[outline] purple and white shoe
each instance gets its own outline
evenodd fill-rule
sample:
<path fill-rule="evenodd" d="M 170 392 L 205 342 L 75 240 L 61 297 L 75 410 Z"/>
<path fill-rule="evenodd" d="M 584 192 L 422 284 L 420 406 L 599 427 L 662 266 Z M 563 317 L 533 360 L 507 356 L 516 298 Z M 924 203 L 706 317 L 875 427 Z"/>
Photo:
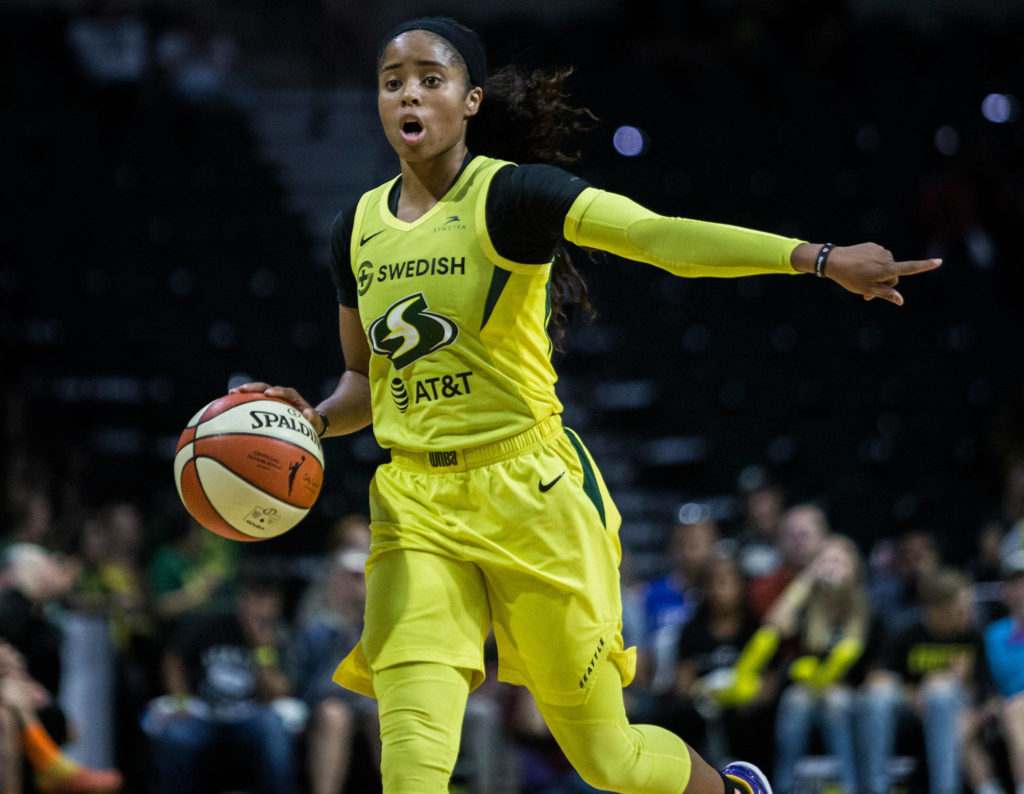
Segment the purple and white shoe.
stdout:
<path fill-rule="evenodd" d="M 772 788 L 767 778 L 761 770 L 756 766 L 747 762 L 735 761 L 724 767 L 720 772 L 726 777 L 737 782 L 745 791 L 749 790 L 751 794 L 773 794 Z"/>

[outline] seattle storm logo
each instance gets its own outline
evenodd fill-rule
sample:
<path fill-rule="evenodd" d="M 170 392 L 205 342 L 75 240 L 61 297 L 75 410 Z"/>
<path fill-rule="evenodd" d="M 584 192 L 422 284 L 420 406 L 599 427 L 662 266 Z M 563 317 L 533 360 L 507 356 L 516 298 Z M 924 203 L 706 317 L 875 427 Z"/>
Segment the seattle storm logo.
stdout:
<path fill-rule="evenodd" d="M 390 359 L 397 371 L 426 355 L 453 343 L 458 338 L 458 327 L 453 321 L 442 315 L 427 311 L 428 305 L 422 292 L 397 301 L 370 325 L 368 335 L 373 351 Z"/>

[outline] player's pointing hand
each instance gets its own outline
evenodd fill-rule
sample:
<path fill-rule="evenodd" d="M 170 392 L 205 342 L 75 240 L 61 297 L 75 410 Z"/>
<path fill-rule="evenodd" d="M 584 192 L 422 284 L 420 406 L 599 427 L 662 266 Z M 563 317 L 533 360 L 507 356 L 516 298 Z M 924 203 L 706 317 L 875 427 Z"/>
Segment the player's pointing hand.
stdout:
<path fill-rule="evenodd" d="M 836 247 L 829 254 L 825 269 L 825 275 L 849 291 L 863 296 L 865 300 L 881 298 L 901 306 L 905 300 L 896 288 L 900 277 L 913 275 L 935 269 L 941 265 L 942 259 L 915 260 L 896 262 L 888 249 L 874 243 L 862 243 L 857 245 Z M 792 260 L 795 268 L 804 272 L 813 272 L 815 258 L 820 249 L 820 245 L 802 244 L 793 253 Z"/>

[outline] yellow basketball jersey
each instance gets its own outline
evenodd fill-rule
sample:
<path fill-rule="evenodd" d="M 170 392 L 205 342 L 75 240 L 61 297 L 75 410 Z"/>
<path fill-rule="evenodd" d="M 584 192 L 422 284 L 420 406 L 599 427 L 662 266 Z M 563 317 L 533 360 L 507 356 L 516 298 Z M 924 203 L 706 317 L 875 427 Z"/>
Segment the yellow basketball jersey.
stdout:
<path fill-rule="evenodd" d="M 509 163 L 478 155 L 466 167 L 444 197 L 424 215 L 409 224 L 395 217 L 387 203 L 395 179 L 363 195 L 357 206 L 351 241 L 351 265 L 355 277 L 361 321 L 372 351 L 369 374 L 375 435 L 382 447 L 432 451 L 454 450 L 488 443 L 520 432 L 563 409 L 554 391 L 556 376 L 550 361 L 552 345 L 548 336 L 550 264 L 525 265 L 500 257 L 489 238 L 485 218 L 487 192 L 494 174 Z"/>

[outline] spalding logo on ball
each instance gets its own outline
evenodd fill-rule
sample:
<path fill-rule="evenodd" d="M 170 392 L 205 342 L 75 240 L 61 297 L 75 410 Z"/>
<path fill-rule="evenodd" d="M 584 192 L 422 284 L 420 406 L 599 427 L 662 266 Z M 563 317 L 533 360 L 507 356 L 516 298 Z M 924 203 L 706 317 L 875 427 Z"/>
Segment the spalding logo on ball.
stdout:
<path fill-rule="evenodd" d="M 322 485 L 324 460 L 320 441 L 312 427 L 299 411 L 287 402 L 258 393 L 228 394 L 208 404 L 191 418 L 178 443 L 174 463 L 175 480 L 180 497 L 191 515 L 207 529 L 233 540 L 254 541 L 275 537 L 292 528 L 308 513 L 318 496 Z"/>

